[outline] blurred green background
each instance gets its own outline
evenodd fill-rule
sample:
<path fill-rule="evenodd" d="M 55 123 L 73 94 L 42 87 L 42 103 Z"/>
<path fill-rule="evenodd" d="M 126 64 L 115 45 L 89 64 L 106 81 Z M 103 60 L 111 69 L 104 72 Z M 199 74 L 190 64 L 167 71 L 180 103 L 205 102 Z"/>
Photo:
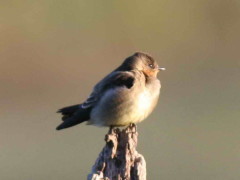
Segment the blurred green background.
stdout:
<path fill-rule="evenodd" d="M 162 85 L 160 102 L 152 115 L 138 126 L 139 134 L 139 143 L 138 150 L 145 156 L 147 163 L 148 179 L 155 180 L 236 180 L 240 179 L 240 68 L 240 0 L 184 0 L 180 1 L 174 0 L 149 1 L 137 0 L 128 1 L 98 0 L 76 0 L 62 1 L 44 0 L 36 1 L 0 0 L 0 123 L 0 180 L 76 180 L 85 179 L 104 144 L 104 136 L 108 129 L 89 126 L 83 124 L 60 132 L 55 131 L 55 127 L 60 123 L 60 116 L 55 113 L 58 108 L 84 101 L 91 91 L 92 87 L 109 72 L 115 68 L 128 56 L 137 51 L 149 52 L 167 70 L 159 75 Z"/>

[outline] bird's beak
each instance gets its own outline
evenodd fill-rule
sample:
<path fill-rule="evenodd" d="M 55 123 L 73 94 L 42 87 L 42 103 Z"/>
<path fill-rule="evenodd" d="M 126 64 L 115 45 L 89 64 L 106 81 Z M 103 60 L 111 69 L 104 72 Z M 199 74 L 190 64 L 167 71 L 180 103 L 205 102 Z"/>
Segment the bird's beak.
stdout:
<path fill-rule="evenodd" d="M 167 69 L 163 67 L 161 67 L 157 68 L 161 71 L 165 71 Z"/>

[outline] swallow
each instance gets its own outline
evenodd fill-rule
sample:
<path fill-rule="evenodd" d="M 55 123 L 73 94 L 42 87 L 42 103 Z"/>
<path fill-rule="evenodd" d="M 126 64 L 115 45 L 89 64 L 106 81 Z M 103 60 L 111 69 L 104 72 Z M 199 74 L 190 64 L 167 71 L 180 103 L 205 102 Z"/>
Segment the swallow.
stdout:
<path fill-rule="evenodd" d="M 136 52 L 131 56 L 125 59 L 121 65 L 96 84 L 91 94 L 83 103 L 62 108 L 57 111 L 57 112 L 62 114 L 62 118 L 63 122 L 55 129 L 59 130 L 71 127 L 86 121 L 88 125 L 103 126 L 115 127 L 116 126 L 125 126 L 138 123 L 147 118 L 156 106 L 160 95 L 160 90 L 161 86 L 160 81 L 157 77 L 158 72 L 161 70 L 165 70 L 165 68 L 160 68 L 155 60 L 148 54 L 140 52 Z"/>

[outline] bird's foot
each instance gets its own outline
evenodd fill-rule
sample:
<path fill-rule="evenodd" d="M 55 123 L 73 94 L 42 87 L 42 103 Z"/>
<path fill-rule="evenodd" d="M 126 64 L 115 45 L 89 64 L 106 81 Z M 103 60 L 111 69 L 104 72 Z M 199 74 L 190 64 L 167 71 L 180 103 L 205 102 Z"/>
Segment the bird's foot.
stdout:
<path fill-rule="evenodd" d="M 111 134 L 113 131 L 114 127 L 112 126 L 109 127 L 109 132 L 107 133 Z"/>
<path fill-rule="evenodd" d="M 128 130 L 132 132 L 136 132 L 137 131 L 137 127 L 136 124 L 132 123 L 131 122 L 127 128 Z"/>

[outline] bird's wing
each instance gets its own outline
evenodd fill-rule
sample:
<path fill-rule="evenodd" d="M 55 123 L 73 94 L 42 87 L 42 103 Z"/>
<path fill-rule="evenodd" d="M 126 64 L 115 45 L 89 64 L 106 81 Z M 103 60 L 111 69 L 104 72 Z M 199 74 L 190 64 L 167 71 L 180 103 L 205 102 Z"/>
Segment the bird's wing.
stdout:
<path fill-rule="evenodd" d="M 90 114 L 93 107 L 97 104 L 99 100 L 106 91 L 112 88 L 115 88 L 120 86 L 125 87 L 130 89 L 133 86 L 134 82 L 134 76 L 131 72 L 127 72 L 115 71 L 117 72 L 113 72 L 107 76 L 95 86 L 93 91 L 87 100 L 81 104 L 76 105 L 63 108 L 57 111 L 63 115 L 63 123 L 60 124 L 57 128 L 57 130 L 59 130 L 71 127 L 88 120 L 90 118 Z"/>
<path fill-rule="evenodd" d="M 93 91 L 87 99 L 86 101 L 81 104 L 81 108 L 85 109 L 92 108 L 98 101 L 104 93 L 105 92 L 110 89 L 113 88 L 122 86 L 127 88 L 129 89 L 133 86 L 135 79 L 133 73 L 128 71 L 116 71 L 111 73 L 102 80 L 95 86 Z"/>
<path fill-rule="evenodd" d="M 81 105 L 81 108 L 86 109 L 90 108 L 90 107 L 94 106 L 98 99 L 98 94 L 97 96 L 96 92 L 93 91 L 87 99 L 88 100 L 84 101 Z"/>

